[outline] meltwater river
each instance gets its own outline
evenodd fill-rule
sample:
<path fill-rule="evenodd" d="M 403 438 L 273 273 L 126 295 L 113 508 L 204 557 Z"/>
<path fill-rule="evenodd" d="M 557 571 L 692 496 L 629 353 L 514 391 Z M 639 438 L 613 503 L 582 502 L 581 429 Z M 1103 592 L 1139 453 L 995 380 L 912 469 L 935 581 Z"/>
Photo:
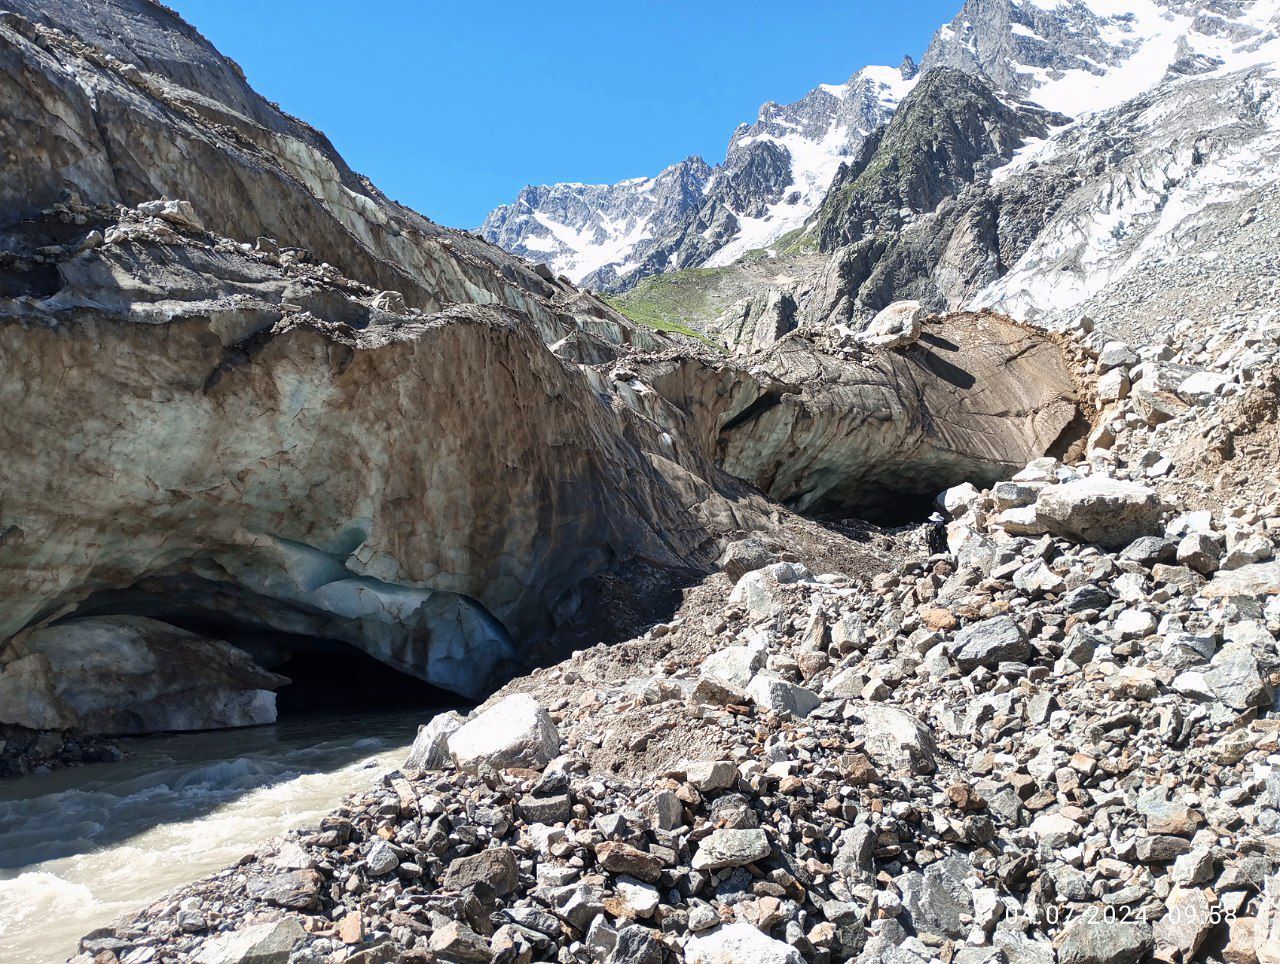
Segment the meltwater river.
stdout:
<path fill-rule="evenodd" d="M 419 725 L 437 709 L 356 714 L 318 713 L 290 718 L 274 726 L 126 741 L 122 745 L 130 756 L 123 762 L 91 765 L 0 782 L 0 958 L 7 964 L 50 964 L 75 954 L 78 938 L 126 913 L 145 906 L 166 891 L 231 863 L 287 829 L 320 819 L 350 792 L 370 785 L 378 775 L 402 763 Z"/>

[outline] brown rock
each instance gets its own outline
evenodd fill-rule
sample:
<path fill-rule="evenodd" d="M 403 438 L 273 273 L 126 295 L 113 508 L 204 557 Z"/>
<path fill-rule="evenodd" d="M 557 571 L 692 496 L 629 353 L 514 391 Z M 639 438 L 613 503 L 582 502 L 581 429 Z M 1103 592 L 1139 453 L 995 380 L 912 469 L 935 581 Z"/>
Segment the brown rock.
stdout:
<path fill-rule="evenodd" d="M 519 870 L 514 852 L 509 847 L 494 847 L 477 854 L 458 858 L 451 862 L 441 884 L 446 890 L 461 891 L 481 881 L 491 885 L 500 897 L 515 889 L 519 882 Z"/>
<path fill-rule="evenodd" d="M 919 618 L 922 624 L 933 631 L 949 631 L 955 629 L 959 624 L 959 620 L 950 610 L 938 608 L 931 608 L 920 611 Z"/>
<path fill-rule="evenodd" d="M 649 883 L 655 883 L 661 878 L 662 864 L 660 859 L 653 855 L 628 844 L 617 841 L 609 841 L 596 846 L 596 855 L 601 867 L 614 874 L 626 874 Z"/>
<path fill-rule="evenodd" d="M 343 943 L 351 945 L 358 944 L 364 939 L 364 927 L 362 915 L 359 911 L 352 911 L 339 920 L 337 927 L 337 936 Z"/>

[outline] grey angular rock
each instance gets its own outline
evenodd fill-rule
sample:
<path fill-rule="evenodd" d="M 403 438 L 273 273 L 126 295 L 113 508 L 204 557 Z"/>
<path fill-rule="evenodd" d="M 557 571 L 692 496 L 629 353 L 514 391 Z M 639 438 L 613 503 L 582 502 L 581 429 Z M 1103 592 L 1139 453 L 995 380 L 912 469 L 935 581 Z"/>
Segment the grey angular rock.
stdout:
<path fill-rule="evenodd" d="M 735 540 L 727 546 L 718 561 L 725 572 L 735 583 L 748 573 L 761 569 L 777 561 L 777 554 L 762 542 L 754 538 Z"/>
<path fill-rule="evenodd" d="M 435 928 L 430 935 L 428 947 L 437 959 L 454 964 L 486 964 L 490 959 L 490 942 L 463 923 L 456 921 L 449 921 L 442 926 Z"/>
<path fill-rule="evenodd" d="M 712 653 L 704 659 L 700 671 L 702 676 L 711 678 L 725 685 L 745 690 L 757 672 L 764 667 L 768 652 L 763 647 L 755 646 L 732 646 Z"/>
<path fill-rule="evenodd" d="M 652 929 L 634 923 L 621 928 L 618 932 L 616 942 L 608 958 L 609 964 L 662 964 L 664 957 L 664 948 Z"/>
<path fill-rule="evenodd" d="M 488 884 L 500 896 L 510 893 L 519 883 L 519 870 L 514 852 L 509 847 L 491 847 L 477 854 L 457 858 L 450 863 L 441 883 L 446 889 L 460 891 L 482 882 Z"/>
<path fill-rule="evenodd" d="M 967 925 L 961 918 L 972 914 L 972 898 L 964 881 L 970 870 L 961 857 L 952 857 L 930 865 L 923 873 L 911 872 L 898 879 L 898 884 L 902 892 L 903 904 L 917 932 L 929 933 L 944 937 L 959 937 L 967 931 Z"/>
<path fill-rule="evenodd" d="M 377 876 L 389 873 L 397 868 L 400 863 L 400 858 L 388 843 L 380 838 L 375 838 L 370 844 L 364 855 L 365 864 L 371 874 Z"/>
<path fill-rule="evenodd" d="M 1055 940 L 1058 964 L 1135 964 L 1146 959 L 1154 944 L 1151 926 L 1145 922 L 1129 922 L 1110 919 L 1100 911 L 1090 909 L 1067 924 Z"/>
<path fill-rule="evenodd" d="M 697 850 L 693 857 L 692 866 L 695 870 L 710 870 L 747 865 L 763 859 L 769 855 L 771 848 L 766 832 L 760 829 L 722 829 L 714 831 L 699 842 Z"/>
<path fill-rule="evenodd" d="M 435 715 L 427 724 L 420 727 L 404 765 L 406 769 L 419 770 L 435 770 L 444 768 L 453 762 L 448 747 L 448 737 L 463 725 L 464 718 L 454 710 Z"/>
<path fill-rule="evenodd" d="M 1046 488 L 1039 496 L 1036 506 L 1036 516 L 1050 531 L 1068 538 L 1112 548 L 1127 546 L 1139 537 L 1153 535 L 1159 531 L 1161 506 L 1154 489 L 1134 483 L 1102 477 L 1089 477 Z"/>
<path fill-rule="evenodd" d="M 805 717 L 820 705 L 820 698 L 811 691 L 803 687 L 778 678 L 766 672 L 760 672 L 753 677 L 747 688 L 747 695 L 761 708 L 790 717 L 799 718 Z"/>
<path fill-rule="evenodd" d="M 992 667 L 1006 661 L 1025 661 L 1030 654 L 1031 647 L 1024 631 L 1016 619 L 1010 616 L 1000 616 L 968 625 L 957 632 L 951 647 L 951 654 L 962 671 L 968 672 L 980 666 Z"/>
<path fill-rule="evenodd" d="M 208 938 L 202 943 L 195 957 L 198 964 L 287 964 L 292 951 L 309 936 L 296 917 L 285 917 L 280 920 L 235 930 Z"/>
<path fill-rule="evenodd" d="M 833 867 L 836 873 L 853 878 L 869 878 L 874 872 L 873 854 L 876 834 L 872 828 L 864 823 L 842 831 L 834 849 Z"/>
<path fill-rule="evenodd" d="M 1210 533 L 1197 532 L 1186 535 L 1177 545 L 1177 560 L 1179 564 L 1185 565 L 1205 575 L 1210 575 L 1218 569 L 1221 558 L 1221 545 Z"/>
<path fill-rule="evenodd" d="M 804 964 L 804 959 L 799 952 L 782 941 L 774 940 L 749 924 L 742 922 L 735 922 L 696 935 L 689 940 L 686 949 L 687 961 L 691 964 L 741 964 L 748 961 L 754 964 Z"/>
<path fill-rule="evenodd" d="M 1214 656 L 1204 676 L 1216 697 L 1227 706 L 1240 711 L 1269 705 L 1272 694 L 1271 687 L 1250 647 L 1239 643 L 1229 643 L 1221 648 Z"/>
<path fill-rule="evenodd" d="M 858 731 L 865 741 L 867 752 L 877 764 L 889 771 L 904 771 L 914 774 L 928 774 L 936 771 L 938 750 L 933 734 L 920 720 L 900 708 L 890 705 L 861 703 L 853 705 L 853 711 L 860 724 Z"/>
<path fill-rule="evenodd" d="M 921 323 L 927 312 L 918 301 L 900 301 L 892 304 L 881 310 L 858 336 L 858 341 L 867 347 L 889 350 L 913 344 L 921 335 Z"/>

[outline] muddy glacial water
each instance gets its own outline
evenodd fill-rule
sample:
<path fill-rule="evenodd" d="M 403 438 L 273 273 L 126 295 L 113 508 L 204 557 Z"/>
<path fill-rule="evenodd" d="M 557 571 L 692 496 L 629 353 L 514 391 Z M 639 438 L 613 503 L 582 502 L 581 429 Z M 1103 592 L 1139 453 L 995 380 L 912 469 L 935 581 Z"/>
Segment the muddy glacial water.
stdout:
<path fill-rule="evenodd" d="M 0 782 L 0 959 L 6 964 L 50 964 L 75 954 L 79 937 L 151 902 L 170 890 L 232 863 L 285 830 L 317 821 L 349 793 L 371 785 L 378 776 L 402 763 L 419 725 L 440 709 L 350 714 L 309 712 L 268 727 L 170 736 L 122 742 L 129 757 L 122 762 L 84 766 Z"/>

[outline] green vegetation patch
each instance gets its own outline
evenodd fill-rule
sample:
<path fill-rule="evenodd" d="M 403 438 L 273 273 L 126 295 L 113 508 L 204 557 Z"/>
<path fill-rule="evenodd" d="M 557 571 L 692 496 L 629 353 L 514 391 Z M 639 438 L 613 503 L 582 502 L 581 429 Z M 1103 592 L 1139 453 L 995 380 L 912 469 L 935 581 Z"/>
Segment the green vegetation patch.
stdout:
<path fill-rule="evenodd" d="M 720 281 L 734 272 L 731 267 L 721 268 L 694 268 L 646 278 L 629 291 L 607 297 L 607 301 L 616 309 L 638 324 L 653 330 L 678 333 L 698 338 L 710 344 L 715 344 L 704 333 L 705 327 L 724 309 L 716 295 Z"/>

